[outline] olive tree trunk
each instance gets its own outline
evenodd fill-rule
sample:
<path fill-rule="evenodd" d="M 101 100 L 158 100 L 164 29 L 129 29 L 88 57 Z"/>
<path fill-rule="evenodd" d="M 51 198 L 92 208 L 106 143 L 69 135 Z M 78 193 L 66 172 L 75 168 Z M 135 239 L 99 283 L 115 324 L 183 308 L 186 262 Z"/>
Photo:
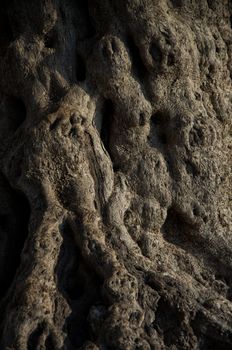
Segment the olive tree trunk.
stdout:
<path fill-rule="evenodd" d="M 220 350 L 232 349 L 232 248 L 231 219 L 231 172 L 232 58 L 232 37 L 230 0 L 9 0 L 2 3 L 0 11 L 0 301 L 0 350 L 7 350 L 144 350 L 181 349 Z"/>

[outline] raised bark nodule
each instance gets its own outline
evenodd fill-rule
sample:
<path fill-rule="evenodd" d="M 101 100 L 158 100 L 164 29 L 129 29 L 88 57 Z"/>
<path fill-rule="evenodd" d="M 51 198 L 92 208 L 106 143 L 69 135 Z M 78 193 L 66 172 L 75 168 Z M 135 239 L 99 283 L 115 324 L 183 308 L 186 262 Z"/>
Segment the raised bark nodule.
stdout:
<path fill-rule="evenodd" d="M 223 350 L 232 349 L 232 247 L 231 224 L 231 177 L 232 51 L 231 6 L 229 0 L 14 0 L 2 2 L 0 13 L 0 299 L 0 350 L 141 350 L 178 349 Z"/>

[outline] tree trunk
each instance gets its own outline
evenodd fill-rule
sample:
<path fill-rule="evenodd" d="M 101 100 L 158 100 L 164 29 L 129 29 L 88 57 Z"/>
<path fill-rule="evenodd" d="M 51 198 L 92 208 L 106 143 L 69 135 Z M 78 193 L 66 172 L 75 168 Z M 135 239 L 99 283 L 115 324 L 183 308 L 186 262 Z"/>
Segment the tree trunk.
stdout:
<path fill-rule="evenodd" d="M 1 350 L 77 350 L 187 349 L 220 350 L 232 349 L 232 245 L 229 195 L 231 191 L 231 143 L 230 134 L 232 106 L 231 80 L 232 74 L 232 35 L 229 0 L 84 0 L 8 0 L 1 5 L 0 16 L 0 244 Z"/>

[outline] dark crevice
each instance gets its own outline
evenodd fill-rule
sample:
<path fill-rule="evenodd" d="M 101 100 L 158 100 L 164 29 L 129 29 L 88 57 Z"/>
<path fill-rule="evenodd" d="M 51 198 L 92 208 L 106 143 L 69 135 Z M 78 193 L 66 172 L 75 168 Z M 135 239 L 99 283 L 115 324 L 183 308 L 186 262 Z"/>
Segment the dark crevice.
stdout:
<path fill-rule="evenodd" d="M 12 98 L 11 104 L 12 108 L 12 109 L 15 113 L 11 115 L 12 119 L 12 124 L 14 124 L 15 128 L 15 130 L 23 123 L 26 118 L 27 113 L 25 105 L 23 101 L 19 98 Z"/>
<path fill-rule="evenodd" d="M 146 115 L 142 112 L 141 111 L 139 121 L 139 125 L 142 126 L 146 125 L 147 121 L 146 119 Z"/>
<path fill-rule="evenodd" d="M 150 128 L 150 133 L 148 137 L 148 140 L 151 146 L 158 148 L 162 148 L 167 145 L 169 140 L 168 139 L 168 117 L 165 113 L 159 112 L 157 112 L 151 116 L 150 123 L 151 121 Z"/>
<path fill-rule="evenodd" d="M 58 42 L 58 35 L 56 30 L 54 29 L 52 30 L 48 33 L 45 35 L 44 40 L 44 44 L 46 48 L 50 48 L 53 49 L 57 46 Z"/>
<path fill-rule="evenodd" d="M 0 182 L 1 205 L 0 206 L 0 238 L 1 242 L 0 255 L 1 264 L 0 281 L 0 298 L 4 297 L 12 283 L 20 263 L 21 253 L 26 239 L 28 235 L 28 224 L 30 216 L 30 206 L 26 196 L 22 193 L 13 189 L 5 178 L 1 177 Z"/>
<path fill-rule="evenodd" d="M 84 295 L 85 291 L 84 285 L 82 285 L 83 281 L 81 284 L 77 277 L 78 272 L 81 273 L 81 266 L 77 264 L 79 264 L 78 260 L 74 260 L 72 265 L 70 268 L 66 277 L 66 280 L 64 290 L 70 300 L 77 300 L 81 298 Z M 78 259 L 78 253 L 77 251 L 76 256 Z"/>
<path fill-rule="evenodd" d="M 5 54 L 7 49 L 10 44 L 10 43 L 14 41 L 15 37 L 12 30 L 12 26 L 10 22 L 9 16 L 7 12 L 4 8 L 4 5 L 0 10 L 0 34 L 1 32 L 0 39 L 0 55 L 4 55 Z"/>
<path fill-rule="evenodd" d="M 147 75 L 147 73 L 148 73 L 146 68 L 141 57 L 140 51 L 138 47 L 136 45 L 134 40 L 132 36 L 129 36 L 126 41 L 127 47 L 128 47 L 131 60 L 132 64 L 132 71 L 136 78 L 137 77 L 141 83 L 143 82 Z"/>
<path fill-rule="evenodd" d="M 75 16 L 73 19 L 74 25 L 79 28 L 81 27 L 80 39 L 86 39 L 91 38 L 95 36 L 96 32 L 93 21 L 90 15 L 88 1 L 86 0 L 80 0 L 76 2 L 77 10 L 79 14 L 79 16 Z"/>
<path fill-rule="evenodd" d="M 152 125 L 156 126 L 160 126 L 166 119 L 163 113 L 158 111 L 159 112 L 157 112 L 151 116 L 151 121 Z"/>
<path fill-rule="evenodd" d="M 81 255 L 80 251 L 76 245 L 73 241 L 69 227 L 66 225 L 62 228 L 64 242 L 60 252 L 61 263 L 57 271 L 58 275 L 59 288 L 66 296 L 70 301 L 80 299 L 83 294 L 83 285 L 79 283 L 77 275 L 78 270 L 80 265 Z M 66 266 L 62 264 L 62 260 L 66 260 L 67 262 Z M 68 252 L 71 253 L 70 256 L 68 256 Z M 65 276 L 63 273 L 65 269 Z"/>
<path fill-rule="evenodd" d="M 164 342 L 166 346 L 170 346 L 176 344 L 178 344 L 178 342 L 181 337 L 181 327 L 182 315 L 178 309 L 172 305 L 169 301 L 164 299 L 165 298 L 161 298 L 158 303 L 158 306 L 155 315 L 155 320 L 153 324 L 153 327 L 163 336 Z"/>
<path fill-rule="evenodd" d="M 45 345 L 46 350 L 56 350 L 56 347 L 54 343 L 53 338 L 51 334 L 49 334 L 46 340 Z"/>
<path fill-rule="evenodd" d="M 77 66 L 76 67 L 76 78 L 78 82 L 81 82 L 85 80 L 86 78 L 86 67 L 85 62 L 81 55 L 77 54 L 76 61 Z"/>
<path fill-rule="evenodd" d="M 40 343 L 40 338 L 44 331 L 44 325 L 43 323 L 39 323 L 37 327 L 31 334 L 28 340 L 28 350 L 34 350 L 38 348 L 38 344 Z"/>
<path fill-rule="evenodd" d="M 101 121 L 100 132 L 100 136 L 106 150 L 112 159 L 113 159 L 110 147 L 110 140 L 112 129 L 113 118 L 114 112 L 114 106 L 111 100 L 107 99 L 108 100 L 105 100 L 102 106 L 101 117 L 102 117 Z"/>
<path fill-rule="evenodd" d="M 51 101 L 55 104 L 57 104 L 64 96 L 66 92 L 65 90 L 59 83 L 55 77 L 51 77 L 50 85 L 50 89 L 49 92 Z"/>
<path fill-rule="evenodd" d="M 163 53 L 161 49 L 159 44 L 155 42 L 153 42 L 150 47 L 150 53 L 154 61 L 155 67 L 160 68 L 162 64 L 163 58 Z"/>
<path fill-rule="evenodd" d="M 101 293 L 100 293 L 102 282 L 98 277 L 86 264 L 79 249 L 78 248 L 74 240 L 72 231 L 68 224 L 65 223 L 61 229 L 63 240 L 58 261 L 59 261 L 57 268 L 57 281 L 60 292 L 62 293 L 69 304 L 72 311 L 70 315 L 66 320 L 64 331 L 67 335 L 66 343 L 65 344 L 68 349 L 76 348 L 82 346 L 87 340 L 91 340 L 92 336 L 88 321 L 88 316 L 91 306 L 101 300 Z"/>
<path fill-rule="evenodd" d="M 2 105 L 0 105 L 0 123 L 4 123 L 4 127 L 10 132 L 14 132 L 22 125 L 26 118 L 27 114 L 26 106 L 21 98 L 19 98 L 11 96 L 4 96 L 3 100 L 2 101 Z"/>

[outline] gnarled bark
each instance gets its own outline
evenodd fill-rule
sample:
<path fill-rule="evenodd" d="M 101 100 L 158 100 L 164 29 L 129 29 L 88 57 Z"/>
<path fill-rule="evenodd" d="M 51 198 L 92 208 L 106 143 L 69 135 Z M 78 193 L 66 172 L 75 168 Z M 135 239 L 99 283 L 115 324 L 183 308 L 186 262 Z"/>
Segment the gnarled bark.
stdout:
<path fill-rule="evenodd" d="M 129 349 L 232 349 L 232 256 L 230 183 L 231 157 L 231 44 L 232 36 L 229 0 L 88 0 L 21 0 L 5 2 L 0 11 L 1 36 L 0 41 L 0 240 L 1 349 L 15 350 L 56 349 Z"/>

